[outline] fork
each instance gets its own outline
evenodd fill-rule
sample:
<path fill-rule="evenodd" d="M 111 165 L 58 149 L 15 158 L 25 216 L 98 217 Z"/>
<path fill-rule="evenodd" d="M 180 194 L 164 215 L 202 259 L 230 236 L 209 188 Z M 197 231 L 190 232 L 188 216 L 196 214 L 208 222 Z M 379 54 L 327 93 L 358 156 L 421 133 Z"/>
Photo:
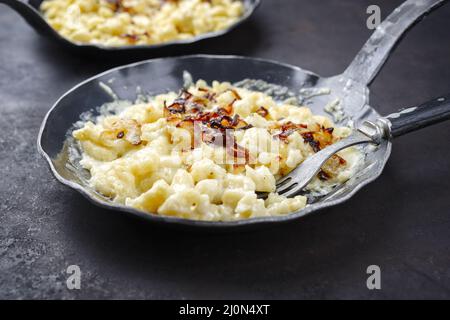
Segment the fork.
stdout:
<path fill-rule="evenodd" d="M 287 175 L 281 178 L 277 183 L 276 188 L 276 192 L 281 195 L 288 197 L 292 197 L 300 193 L 305 186 L 316 176 L 325 162 L 336 153 L 349 147 L 361 144 L 371 144 L 378 145 L 384 140 L 389 140 L 430 125 L 450 119 L 450 93 L 448 95 L 438 98 L 432 100 L 415 107 L 403 109 L 397 112 L 373 121 L 365 121 L 358 129 L 353 131 L 351 135 L 327 147 L 308 158 Z"/>

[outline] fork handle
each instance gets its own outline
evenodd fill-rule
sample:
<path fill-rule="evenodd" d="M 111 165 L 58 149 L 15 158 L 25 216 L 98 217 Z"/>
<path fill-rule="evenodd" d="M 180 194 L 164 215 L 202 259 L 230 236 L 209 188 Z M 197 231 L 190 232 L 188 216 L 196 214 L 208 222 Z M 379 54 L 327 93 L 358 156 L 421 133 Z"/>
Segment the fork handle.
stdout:
<path fill-rule="evenodd" d="M 389 115 L 386 118 L 391 122 L 391 136 L 395 138 L 416 130 L 441 122 L 448 120 L 450 120 L 450 94 L 432 100 L 415 107 L 404 109 Z"/>

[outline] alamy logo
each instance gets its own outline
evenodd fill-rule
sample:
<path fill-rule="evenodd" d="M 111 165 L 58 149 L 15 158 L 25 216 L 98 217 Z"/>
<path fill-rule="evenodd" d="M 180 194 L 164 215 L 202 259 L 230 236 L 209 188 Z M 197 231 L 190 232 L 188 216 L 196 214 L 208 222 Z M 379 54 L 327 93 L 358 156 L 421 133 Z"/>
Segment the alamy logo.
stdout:
<path fill-rule="evenodd" d="M 371 5 L 367 8 L 366 13 L 370 15 L 367 19 L 367 23 L 366 21 L 367 27 L 368 29 L 373 30 L 377 28 L 380 25 L 381 21 L 381 10 L 379 6 L 377 5 Z"/>
<path fill-rule="evenodd" d="M 67 268 L 66 273 L 70 275 L 67 279 L 66 282 L 67 288 L 70 290 L 75 290 L 73 289 L 79 290 L 81 287 L 81 271 L 79 266 L 77 265 L 71 265 Z"/>
<path fill-rule="evenodd" d="M 366 272 L 370 275 L 367 279 L 366 284 L 368 289 L 371 290 L 375 290 L 373 289 L 380 290 L 381 288 L 381 270 L 379 266 L 375 265 L 370 265 L 369 267 L 368 265 Z"/>

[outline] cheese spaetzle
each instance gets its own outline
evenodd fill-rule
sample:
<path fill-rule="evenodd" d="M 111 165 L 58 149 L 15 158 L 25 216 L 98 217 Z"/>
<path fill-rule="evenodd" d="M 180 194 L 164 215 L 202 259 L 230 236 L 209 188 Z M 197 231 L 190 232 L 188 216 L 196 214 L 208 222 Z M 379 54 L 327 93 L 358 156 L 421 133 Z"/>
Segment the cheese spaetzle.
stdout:
<path fill-rule="evenodd" d="M 277 102 L 267 94 L 237 87 L 225 82 L 213 82 L 211 86 L 201 80 L 194 85 L 177 93 L 171 92 L 153 97 L 146 103 L 134 104 L 115 115 L 103 116 L 92 122 L 86 122 L 80 129 L 73 131 L 73 137 L 78 141 L 83 152 L 81 165 L 91 172 L 90 185 L 96 190 L 116 202 L 155 214 L 202 220 L 232 220 L 286 214 L 305 208 L 307 198 L 301 195 L 289 199 L 275 193 L 277 179 L 291 171 L 312 154 L 350 134 L 351 129 L 344 127 L 335 127 L 329 118 L 312 114 L 308 108 Z M 335 185 L 348 180 L 358 161 L 360 152 L 351 147 L 332 157 L 323 168 L 311 186 Z M 257 197 L 257 192 L 266 192 L 269 196 L 264 200 Z"/>
<path fill-rule="evenodd" d="M 242 15 L 244 11 L 244 4 L 238 0 L 214 0 L 210 1 L 200 0 L 44 0 L 40 8 L 49 24 L 64 37 L 74 42 L 96 44 L 107 46 L 147 45 L 157 44 L 172 41 L 189 39 L 205 33 L 223 30 L 235 23 Z"/>

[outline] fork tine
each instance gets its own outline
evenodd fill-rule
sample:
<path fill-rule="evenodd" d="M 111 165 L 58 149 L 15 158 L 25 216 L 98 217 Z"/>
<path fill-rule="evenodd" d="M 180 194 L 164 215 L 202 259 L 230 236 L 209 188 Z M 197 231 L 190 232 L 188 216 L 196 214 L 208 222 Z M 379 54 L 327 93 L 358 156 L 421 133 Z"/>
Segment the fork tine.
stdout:
<path fill-rule="evenodd" d="M 286 185 L 281 188 L 276 190 L 277 193 L 281 195 L 284 195 L 284 193 L 288 192 L 293 188 L 294 188 L 299 184 L 294 182 L 294 183 L 287 185 Z"/>
<path fill-rule="evenodd" d="M 276 192 L 281 195 L 288 196 L 292 196 L 298 194 L 316 175 L 322 166 L 332 155 L 341 150 L 357 144 L 374 142 L 369 136 L 359 131 L 355 131 L 352 135 L 336 143 L 325 148 L 324 149 L 308 158 L 278 183 Z"/>
<path fill-rule="evenodd" d="M 276 184 L 277 189 L 278 188 L 282 186 L 288 182 L 288 181 L 292 180 L 292 177 L 289 175 L 288 175 L 284 177 Z"/>
<path fill-rule="evenodd" d="M 302 191 L 303 187 L 299 185 L 296 185 L 295 187 L 289 190 L 284 194 L 282 195 L 284 196 L 290 198 L 288 197 L 292 197 L 296 196 Z"/>

